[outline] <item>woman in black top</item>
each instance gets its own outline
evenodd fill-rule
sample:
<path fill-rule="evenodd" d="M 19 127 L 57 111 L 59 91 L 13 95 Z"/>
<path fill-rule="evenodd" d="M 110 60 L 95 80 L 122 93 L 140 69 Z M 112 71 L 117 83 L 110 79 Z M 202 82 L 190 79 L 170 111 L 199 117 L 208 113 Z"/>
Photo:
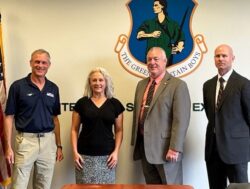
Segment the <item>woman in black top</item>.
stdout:
<path fill-rule="evenodd" d="M 76 183 L 100 184 L 115 183 L 115 170 L 118 160 L 118 154 L 121 144 L 123 136 L 123 114 L 124 108 L 120 101 L 113 97 L 113 84 L 111 79 L 105 69 L 101 68 L 96 68 L 90 72 L 87 80 L 85 89 L 84 96 L 77 101 L 72 114 L 72 118 L 71 139 L 76 170 Z M 113 125 L 114 127 L 114 134 L 113 131 Z"/>

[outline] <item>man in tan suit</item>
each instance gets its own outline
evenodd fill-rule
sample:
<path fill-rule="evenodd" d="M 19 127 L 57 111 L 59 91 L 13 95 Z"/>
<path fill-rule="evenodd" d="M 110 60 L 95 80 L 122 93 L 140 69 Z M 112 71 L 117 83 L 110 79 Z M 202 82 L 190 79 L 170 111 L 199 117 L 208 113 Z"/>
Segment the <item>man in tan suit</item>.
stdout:
<path fill-rule="evenodd" d="M 166 70 L 167 59 L 164 50 L 159 47 L 153 47 L 148 51 L 147 58 L 147 65 L 150 77 L 142 80 L 138 83 L 135 94 L 132 135 L 131 145 L 135 145 L 133 157 L 135 161 L 141 159 L 144 176 L 147 184 L 182 184 L 182 157 L 184 141 L 190 118 L 190 110 L 191 106 L 189 92 L 186 83 L 183 81 L 170 75 Z M 148 98 L 151 88 L 152 83 L 154 83 L 153 98 L 149 104 L 148 102 Z"/>

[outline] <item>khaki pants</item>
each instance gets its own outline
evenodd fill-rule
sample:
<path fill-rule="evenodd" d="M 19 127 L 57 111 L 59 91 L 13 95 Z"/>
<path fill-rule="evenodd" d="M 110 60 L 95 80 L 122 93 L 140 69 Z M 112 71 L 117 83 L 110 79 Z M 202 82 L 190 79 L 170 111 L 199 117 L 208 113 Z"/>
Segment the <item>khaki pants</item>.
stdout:
<path fill-rule="evenodd" d="M 27 188 L 32 168 L 34 165 L 33 180 L 33 189 L 50 189 L 50 187 L 53 175 L 56 158 L 56 150 L 57 150 L 55 142 L 55 136 L 54 132 L 44 133 L 45 134 L 28 133 L 24 133 L 18 132 L 15 139 L 15 160 L 13 170 L 13 174 L 12 189 L 25 189 Z"/>

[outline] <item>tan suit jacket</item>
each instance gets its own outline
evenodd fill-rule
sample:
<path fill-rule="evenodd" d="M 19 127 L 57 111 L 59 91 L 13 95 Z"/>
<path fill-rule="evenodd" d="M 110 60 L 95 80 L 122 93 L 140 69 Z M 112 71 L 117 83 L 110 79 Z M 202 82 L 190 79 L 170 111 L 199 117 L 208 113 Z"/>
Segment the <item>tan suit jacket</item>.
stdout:
<path fill-rule="evenodd" d="M 173 77 L 168 73 L 166 73 L 154 95 L 153 99 L 149 108 L 148 113 L 144 125 L 144 144 L 145 154 L 148 162 L 152 164 L 162 164 L 166 162 L 166 155 L 169 148 L 183 153 L 183 148 L 185 136 L 189 125 L 191 104 L 189 92 L 187 86 L 185 82 L 177 78 Z M 137 142 L 138 124 L 143 96 L 146 88 L 150 78 L 146 78 L 138 83 L 136 90 L 134 104 L 133 122 L 132 131 L 132 137 L 131 144 L 135 145 L 133 157 L 135 161 L 136 160 L 141 159 L 139 151 L 138 140 Z"/>

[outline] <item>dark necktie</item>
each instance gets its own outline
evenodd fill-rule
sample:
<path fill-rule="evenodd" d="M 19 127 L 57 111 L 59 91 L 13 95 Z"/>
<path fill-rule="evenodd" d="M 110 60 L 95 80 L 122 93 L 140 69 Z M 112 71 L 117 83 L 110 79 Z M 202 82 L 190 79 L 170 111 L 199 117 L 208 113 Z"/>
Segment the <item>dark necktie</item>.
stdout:
<path fill-rule="evenodd" d="M 221 77 L 220 76 L 219 81 L 220 85 L 218 94 L 217 98 L 216 109 L 217 110 L 219 105 L 221 101 L 222 95 L 224 89 L 224 85 L 222 84 L 226 81 Z"/>
<path fill-rule="evenodd" d="M 144 106 L 143 113 L 142 111 L 142 116 L 140 120 L 140 129 L 142 134 L 143 134 L 144 122 L 146 118 L 151 102 L 152 101 L 155 88 L 156 83 L 155 80 L 153 80 L 149 88 L 147 93 L 146 102 Z"/>

